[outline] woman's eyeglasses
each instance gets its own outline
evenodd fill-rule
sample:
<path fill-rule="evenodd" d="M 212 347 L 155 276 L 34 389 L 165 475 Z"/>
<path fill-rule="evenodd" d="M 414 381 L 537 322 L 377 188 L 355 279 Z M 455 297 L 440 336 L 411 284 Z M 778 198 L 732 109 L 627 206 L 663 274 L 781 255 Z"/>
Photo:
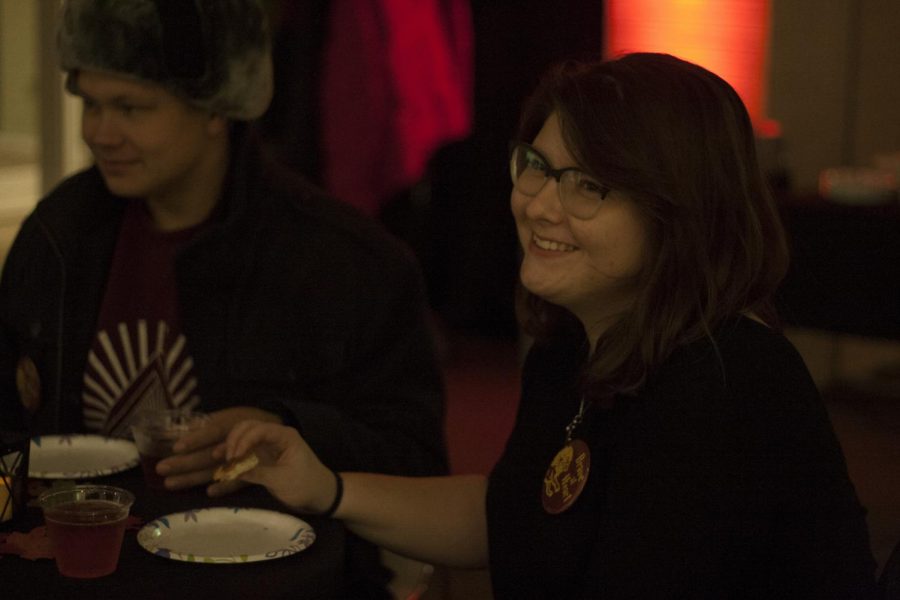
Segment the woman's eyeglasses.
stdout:
<path fill-rule="evenodd" d="M 561 169 L 552 169 L 543 155 L 530 145 L 523 142 L 513 142 L 511 146 L 510 159 L 510 172 L 513 185 L 518 192 L 528 196 L 536 196 L 543 188 L 549 178 L 555 179 L 558 183 L 558 193 L 562 207 L 569 215 L 581 219 L 590 219 L 598 212 L 601 203 L 610 192 L 610 188 L 600 183 L 576 167 L 569 167 Z"/>

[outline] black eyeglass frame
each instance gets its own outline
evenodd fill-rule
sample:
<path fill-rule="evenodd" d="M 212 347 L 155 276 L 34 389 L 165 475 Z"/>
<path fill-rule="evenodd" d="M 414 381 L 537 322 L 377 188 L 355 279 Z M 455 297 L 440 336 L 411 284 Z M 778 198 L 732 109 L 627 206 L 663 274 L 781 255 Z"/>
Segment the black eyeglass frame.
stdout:
<path fill-rule="evenodd" d="M 557 184 L 561 184 L 562 176 L 567 172 L 572 171 L 581 173 L 593 180 L 601 189 L 600 199 L 605 200 L 608 195 L 612 190 L 607 186 L 596 181 L 596 178 L 590 175 L 580 168 L 575 166 L 556 169 L 551 167 L 548 159 L 538 150 L 528 143 L 516 140 L 512 140 L 509 144 L 510 175 L 511 175 L 513 186 L 522 193 L 532 197 L 537 195 L 546 183 L 546 180 L 551 177 L 556 180 Z M 518 148 L 522 148 L 535 154 L 541 159 L 544 165 L 544 169 L 541 169 L 545 176 L 545 180 L 540 189 L 533 194 L 529 194 L 521 190 L 517 187 L 517 182 L 520 174 L 515 167 L 514 159 Z M 566 203 L 563 199 L 561 189 L 559 192 L 561 202 L 565 208 Z"/>

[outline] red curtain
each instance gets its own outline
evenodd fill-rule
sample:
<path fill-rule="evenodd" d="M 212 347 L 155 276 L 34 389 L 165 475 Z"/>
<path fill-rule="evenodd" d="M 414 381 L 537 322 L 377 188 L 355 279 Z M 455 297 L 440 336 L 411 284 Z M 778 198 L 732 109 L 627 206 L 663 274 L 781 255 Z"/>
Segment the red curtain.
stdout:
<path fill-rule="evenodd" d="M 473 39 L 470 9 L 467 0 L 353 0 L 333 3 L 330 14 L 330 30 L 325 43 L 321 91 L 321 119 L 324 160 L 324 185 L 337 197 L 374 215 L 386 199 L 420 181 L 434 152 L 444 144 L 467 136 L 471 128 L 472 112 L 472 51 Z"/>

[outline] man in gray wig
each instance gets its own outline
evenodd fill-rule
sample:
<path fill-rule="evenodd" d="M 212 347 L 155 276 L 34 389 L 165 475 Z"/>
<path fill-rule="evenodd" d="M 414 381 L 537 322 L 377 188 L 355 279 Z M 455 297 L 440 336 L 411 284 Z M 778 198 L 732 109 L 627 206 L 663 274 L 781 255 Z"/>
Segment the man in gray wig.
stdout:
<path fill-rule="evenodd" d="M 205 484 L 212 496 L 230 492 L 234 483 L 209 483 L 216 465 L 210 453 L 236 422 L 250 418 L 294 425 L 330 468 L 418 475 L 438 474 L 447 469 L 442 430 L 442 386 L 432 350 L 420 272 L 405 249 L 376 225 L 269 161 L 250 123 L 266 111 L 273 91 L 269 36 L 265 10 L 253 0 L 67 0 L 63 5 L 58 41 L 67 89 L 83 100 L 82 133 L 96 164 L 60 183 L 26 219 L 7 258 L 0 289 L 0 419 L 36 433 L 94 432 L 112 436 L 128 435 L 129 420 L 141 408 L 195 406 L 211 414 L 211 424 L 181 441 L 177 454 L 157 467 L 170 490 Z"/>

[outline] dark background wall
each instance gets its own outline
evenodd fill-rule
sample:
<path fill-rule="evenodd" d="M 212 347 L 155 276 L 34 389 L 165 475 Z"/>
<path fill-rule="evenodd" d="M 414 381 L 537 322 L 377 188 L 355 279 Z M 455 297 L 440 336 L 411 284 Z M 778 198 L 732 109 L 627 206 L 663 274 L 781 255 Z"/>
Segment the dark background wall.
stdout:
<path fill-rule="evenodd" d="M 472 5 L 474 44 L 474 124 L 470 137 L 442 148 L 431 162 L 429 175 L 420 184 L 388 200 L 380 217 L 387 227 L 409 243 L 422 262 L 433 308 L 448 326 L 493 335 L 515 335 L 512 301 L 517 274 L 517 243 L 508 205 L 510 188 L 507 163 L 507 144 L 514 134 L 520 106 L 546 67 L 559 60 L 580 56 L 599 56 L 602 46 L 603 4 L 600 0 L 520 1 L 474 1 Z M 306 0 L 302 2 L 283 1 L 276 4 L 276 97 L 264 123 L 267 135 L 288 163 L 318 182 L 320 167 L 316 91 L 322 47 L 327 33 L 328 1 Z"/>
<path fill-rule="evenodd" d="M 514 136 L 521 104 L 546 68 L 560 60 L 577 56 L 598 56 L 602 47 L 603 3 L 597 0 L 564 0 L 554 3 L 527 0 L 519 2 L 475 2 L 472 6 L 475 46 L 474 125 L 471 137 L 444 148 L 435 158 L 424 198 L 414 198 L 408 215 L 421 226 L 407 228 L 408 236 L 422 258 L 433 306 L 452 328 L 476 330 L 484 334 L 509 335 L 516 333 L 512 302 L 517 273 L 517 241 L 509 208 L 508 141 Z M 397 223 L 386 215 L 389 226 Z M 403 237 L 403 227 L 394 227 Z"/>

